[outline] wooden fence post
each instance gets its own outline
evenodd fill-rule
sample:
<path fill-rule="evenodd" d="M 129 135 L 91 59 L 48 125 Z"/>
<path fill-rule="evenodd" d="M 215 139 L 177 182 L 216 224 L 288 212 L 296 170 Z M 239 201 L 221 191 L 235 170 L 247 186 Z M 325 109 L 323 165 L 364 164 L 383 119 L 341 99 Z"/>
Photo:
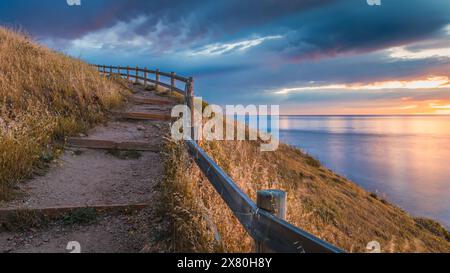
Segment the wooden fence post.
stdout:
<path fill-rule="evenodd" d="M 136 74 L 135 83 L 138 83 L 139 82 L 139 78 L 138 80 L 139 76 L 139 68 L 140 67 L 136 66 Z"/>
<path fill-rule="evenodd" d="M 110 77 L 112 77 L 113 73 L 113 69 L 111 64 L 110 69 Z"/>
<path fill-rule="evenodd" d="M 148 73 L 148 69 L 149 68 L 145 67 L 144 76 L 144 87 L 147 87 L 147 83 Z"/>
<path fill-rule="evenodd" d="M 176 73 L 175 72 L 171 72 L 171 87 L 170 92 L 173 92 L 175 90 L 176 86 L 176 81 L 175 77 Z"/>
<path fill-rule="evenodd" d="M 160 73 L 159 69 L 156 69 L 156 70 L 155 76 L 156 74 L 155 82 L 156 80 L 155 87 L 156 91 L 159 87 L 160 77 Z"/>
<path fill-rule="evenodd" d="M 191 139 L 194 140 L 195 140 L 195 121 L 194 116 L 195 112 L 194 103 L 194 81 L 193 77 L 190 77 L 188 81 L 186 90 L 187 92 L 186 97 L 187 95 L 187 106 L 189 107 L 191 116 Z"/>
<path fill-rule="evenodd" d="M 130 66 L 127 66 L 126 70 L 127 68 L 127 79 L 129 82 L 130 78 Z"/>
<path fill-rule="evenodd" d="M 286 192 L 279 190 L 265 190 L 257 192 L 257 204 L 258 208 L 266 211 L 284 220 L 286 219 L 286 201 L 287 197 Z M 255 241 L 255 253 L 273 253 L 273 251 L 263 242 Z"/>

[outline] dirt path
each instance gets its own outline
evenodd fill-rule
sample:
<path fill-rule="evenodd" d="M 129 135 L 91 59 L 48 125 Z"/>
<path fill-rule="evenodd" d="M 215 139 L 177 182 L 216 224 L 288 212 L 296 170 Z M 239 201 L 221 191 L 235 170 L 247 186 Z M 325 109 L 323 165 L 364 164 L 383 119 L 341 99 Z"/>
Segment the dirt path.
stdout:
<path fill-rule="evenodd" d="M 20 185 L 20 190 L 23 194 L 18 199 L 6 204 L 0 204 L 0 209 L 33 209 L 119 205 L 149 204 L 148 208 L 141 211 L 130 211 L 126 213 L 104 214 L 95 214 L 95 218 L 85 223 L 79 223 L 80 218 L 67 224 L 67 219 L 58 219 L 39 228 L 27 228 L 19 232 L 0 232 L 0 252 L 69 252 L 66 248 L 69 241 L 76 241 L 80 243 L 83 252 L 138 252 L 145 248 L 149 251 L 164 251 L 158 244 L 158 236 L 164 224 L 158 212 L 159 187 L 163 173 L 162 158 L 159 152 L 132 150 L 113 150 L 76 147 L 67 147 L 63 155 L 53 163 L 47 173 L 43 176 L 34 178 Z M 82 140 L 100 140 L 131 143 L 135 142 L 149 144 L 153 147 L 162 147 L 165 135 L 169 133 L 169 122 L 154 120 L 125 120 L 118 117 L 105 124 L 92 129 Z M 132 86 L 135 93 L 123 112 L 135 112 L 169 114 L 175 101 L 159 96 L 154 92 L 145 90 L 142 86 Z M 149 105 L 148 99 L 164 100 L 160 105 Z"/>

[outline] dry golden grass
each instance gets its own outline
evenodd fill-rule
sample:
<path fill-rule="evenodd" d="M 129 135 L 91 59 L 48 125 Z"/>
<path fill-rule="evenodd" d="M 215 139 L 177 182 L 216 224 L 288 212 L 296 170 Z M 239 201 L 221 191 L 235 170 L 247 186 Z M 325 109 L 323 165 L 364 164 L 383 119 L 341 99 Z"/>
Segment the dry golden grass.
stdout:
<path fill-rule="evenodd" d="M 44 161 L 52 158 L 59 151 L 52 144 L 54 140 L 63 140 L 67 136 L 84 131 L 96 123 L 104 120 L 106 111 L 112 107 L 120 105 L 123 98 L 123 87 L 115 82 L 100 76 L 96 70 L 80 60 L 74 59 L 53 51 L 37 44 L 23 34 L 0 27 L 0 200 L 11 198 L 11 189 L 17 182 L 30 175 L 34 169 Z"/>
<path fill-rule="evenodd" d="M 282 189 L 288 193 L 288 221 L 301 228 L 347 251 L 354 252 L 365 252 L 367 244 L 374 240 L 380 242 L 383 252 L 450 252 L 450 235 L 440 224 L 430 220 L 414 218 L 405 212 L 361 188 L 357 185 L 321 166 L 320 162 L 296 149 L 283 144 L 276 152 L 260 152 L 258 143 L 245 141 L 205 142 L 201 144 L 208 154 L 229 174 L 242 190 L 255 200 L 257 191 L 263 189 Z M 217 193 L 192 160 L 181 143 L 170 142 L 167 146 L 166 174 L 164 185 L 166 202 L 167 206 L 166 211 L 172 226 L 171 233 L 174 239 L 171 243 L 172 250 L 178 252 L 252 252 L 252 241 Z"/>

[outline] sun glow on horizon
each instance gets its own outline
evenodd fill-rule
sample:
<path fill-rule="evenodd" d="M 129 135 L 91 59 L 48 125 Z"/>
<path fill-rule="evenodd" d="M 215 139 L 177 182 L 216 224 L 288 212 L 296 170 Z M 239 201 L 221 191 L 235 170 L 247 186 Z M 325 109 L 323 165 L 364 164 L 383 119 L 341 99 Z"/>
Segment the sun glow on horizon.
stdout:
<path fill-rule="evenodd" d="M 306 91 L 311 91 L 318 90 L 322 91 L 335 90 L 377 90 L 400 89 L 435 89 L 450 88 L 450 79 L 445 76 L 433 76 L 425 79 L 405 80 L 401 81 L 397 81 L 393 80 L 376 82 L 370 83 L 359 83 L 337 84 L 333 84 L 314 86 L 309 86 L 289 88 L 284 88 L 276 90 L 273 93 L 282 95 L 292 93 Z"/>
<path fill-rule="evenodd" d="M 450 115 L 450 100 L 430 100 L 426 99 L 422 100 L 418 99 L 412 99 L 405 101 L 401 100 L 382 100 L 377 102 L 376 105 L 372 103 L 358 102 L 354 102 L 334 104 L 321 105 L 317 104 L 307 105 L 309 104 L 284 109 L 283 115 L 364 115 Z"/>
<path fill-rule="evenodd" d="M 312 103 L 313 107 L 300 110 L 304 114 L 308 114 L 312 113 L 317 114 L 342 114 L 346 115 L 359 114 L 382 115 L 390 114 L 421 115 L 450 115 L 450 94 L 446 92 L 450 90 L 450 78 L 446 76 L 428 76 L 430 77 L 419 78 L 408 80 L 394 80 L 380 81 L 368 83 L 360 83 L 328 84 L 318 85 L 314 82 L 310 82 L 308 86 L 278 89 L 270 91 L 272 95 L 284 97 L 292 94 L 299 93 L 310 94 L 314 92 L 343 92 L 347 91 L 350 92 L 379 91 L 381 95 L 384 90 L 388 93 L 397 90 L 418 90 L 410 94 L 406 93 L 402 98 L 383 99 L 382 97 L 376 99 L 376 102 L 372 101 L 364 101 L 358 100 L 353 102 L 343 103 L 332 105 L 326 102 L 322 105 L 318 103 Z M 445 93 L 441 98 L 437 99 L 432 96 L 417 96 L 422 93 L 420 90 L 424 90 L 423 94 L 434 94 L 438 90 Z M 432 93 L 425 92 L 427 90 Z"/>

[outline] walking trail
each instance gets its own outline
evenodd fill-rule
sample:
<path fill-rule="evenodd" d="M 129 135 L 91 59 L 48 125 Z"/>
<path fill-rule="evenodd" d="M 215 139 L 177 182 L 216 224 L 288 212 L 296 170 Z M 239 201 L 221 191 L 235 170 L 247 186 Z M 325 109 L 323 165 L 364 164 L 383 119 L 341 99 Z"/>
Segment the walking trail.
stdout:
<path fill-rule="evenodd" d="M 0 252 L 70 252 L 67 248 L 69 242 L 78 242 L 81 247 L 81 252 L 138 252 L 142 251 L 159 252 L 166 251 L 159 243 L 164 226 L 163 218 L 158 214 L 161 180 L 163 173 L 162 157 L 160 151 L 164 143 L 164 138 L 169 132 L 169 123 L 167 119 L 171 109 L 176 103 L 173 98 L 159 96 L 156 92 L 147 90 L 141 85 L 132 85 L 133 96 L 121 112 L 113 113 L 109 122 L 93 129 L 86 135 L 70 139 L 63 155 L 52 163 L 48 171 L 42 176 L 33 178 L 21 184 L 19 197 L 12 202 L 0 204 L 0 217 L 7 218 L 12 214 L 25 209 L 38 214 L 63 215 L 39 227 L 22 228 L 17 231 L 8 231 L 0 230 Z M 31 221 L 32 217 L 26 216 L 24 222 Z M 71 214 L 64 215 L 65 211 Z"/>

